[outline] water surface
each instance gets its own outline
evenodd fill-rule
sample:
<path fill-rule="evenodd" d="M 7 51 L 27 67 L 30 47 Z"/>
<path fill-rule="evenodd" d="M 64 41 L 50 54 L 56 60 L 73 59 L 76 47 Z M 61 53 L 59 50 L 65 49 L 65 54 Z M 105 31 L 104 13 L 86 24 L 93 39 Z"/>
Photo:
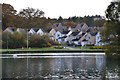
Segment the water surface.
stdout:
<path fill-rule="evenodd" d="M 108 79 L 115 80 L 119 80 L 120 72 L 120 68 L 119 61 L 110 61 L 106 60 L 106 59 L 105 55 L 100 55 L 96 54 L 92 55 L 82 55 L 79 54 L 75 55 L 55 55 L 35 56 L 19 56 L 19 58 L 15 58 L 9 57 L 11 58 L 5 57 L 2 60 L 2 75 L 3 79 L 13 78 L 18 79 L 27 79 L 50 80 L 86 80 L 103 80 Z"/>

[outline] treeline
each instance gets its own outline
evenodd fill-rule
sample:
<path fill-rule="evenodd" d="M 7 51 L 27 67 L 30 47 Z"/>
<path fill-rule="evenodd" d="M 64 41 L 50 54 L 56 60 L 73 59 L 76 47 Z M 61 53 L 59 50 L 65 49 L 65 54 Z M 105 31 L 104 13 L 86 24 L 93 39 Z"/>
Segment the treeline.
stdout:
<path fill-rule="evenodd" d="M 3 3 L 3 4 L 0 4 L 1 5 L 2 5 L 2 28 L 4 29 L 8 27 L 15 27 L 19 28 L 17 27 L 24 28 L 32 28 L 30 27 L 34 28 L 32 27 L 38 28 L 36 27 L 42 28 L 46 31 L 49 31 L 50 30 L 52 25 L 55 23 L 61 23 L 66 26 L 73 26 L 79 23 L 87 23 L 88 26 L 99 26 L 99 27 L 103 26 L 103 25 L 105 21 L 106 20 L 102 19 L 100 15 L 90 16 L 79 17 L 75 16 L 67 18 L 66 19 L 61 17 L 61 15 L 58 19 L 56 18 L 52 19 L 48 17 L 47 19 L 44 15 L 45 15 L 45 11 L 44 13 L 42 10 L 31 8 L 29 7 L 25 9 L 21 9 L 21 11 L 17 12 L 12 5 Z"/>

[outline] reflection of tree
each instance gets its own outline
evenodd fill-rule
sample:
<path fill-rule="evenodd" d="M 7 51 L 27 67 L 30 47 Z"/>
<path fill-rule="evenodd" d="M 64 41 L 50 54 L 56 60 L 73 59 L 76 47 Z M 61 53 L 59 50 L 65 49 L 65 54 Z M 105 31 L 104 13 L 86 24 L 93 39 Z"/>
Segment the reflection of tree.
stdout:
<path fill-rule="evenodd" d="M 119 60 L 114 61 L 114 60 L 107 59 L 106 66 L 106 71 L 105 69 L 106 73 L 106 74 L 111 73 L 116 75 L 120 77 L 120 65 Z M 113 77 L 115 77 L 114 75 Z"/>

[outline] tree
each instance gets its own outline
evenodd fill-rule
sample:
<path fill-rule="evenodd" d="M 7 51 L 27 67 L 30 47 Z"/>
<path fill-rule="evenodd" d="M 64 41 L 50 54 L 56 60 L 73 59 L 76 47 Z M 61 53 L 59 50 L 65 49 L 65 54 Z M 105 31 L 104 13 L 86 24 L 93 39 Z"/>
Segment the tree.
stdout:
<path fill-rule="evenodd" d="M 104 41 L 110 44 L 109 48 L 111 49 L 107 49 L 110 51 L 108 52 L 113 52 L 117 55 L 120 55 L 115 53 L 119 53 L 120 51 L 120 25 L 119 27 L 120 23 L 120 19 L 119 21 L 120 17 L 120 1 L 116 1 L 118 2 L 111 2 L 111 3 L 108 7 L 105 13 L 106 13 L 106 17 L 107 19 L 104 25 L 105 26 L 103 32 L 102 33 L 103 37 L 102 35 L 103 42 Z"/>
<path fill-rule="evenodd" d="M 95 20 L 94 22 L 94 26 L 103 27 L 103 26 L 105 22 L 105 20 L 103 19 L 99 19 L 101 20 Z"/>
<path fill-rule="evenodd" d="M 64 26 L 70 27 L 74 27 L 76 24 L 72 21 L 68 21 L 64 23 Z"/>
<path fill-rule="evenodd" d="M 41 22 L 39 20 L 42 16 L 43 18 L 45 13 L 42 11 L 38 9 L 31 8 L 27 7 L 29 8 L 23 9 L 21 10 L 18 15 L 21 17 L 26 18 L 24 20 L 26 21 L 23 23 L 27 23 L 26 26 L 27 27 L 31 27 L 35 26 L 39 24 L 41 24 Z"/>
<path fill-rule="evenodd" d="M 31 48 L 36 47 L 41 47 L 39 48 L 46 47 L 50 47 L 52 45 L 57 45 L 57 43 L 52 40 L 47 36 L 45 35 L 41 36 L 37 35 L 32 35 L 30 38 L 29 43 L 29 47 L 33 47 Z"/>
<path fill-rule="evenodd" d="M 0 4 L 1 5 L 2 5 L 2 24 L 3 28 L 5 28 L 9 26 L 14 26 L 15 22 L 13 21 L 16 21 L 16 12 L 17 12 L 12 5 L 3 3 L 3 4 Z"/>
<path fill-rule="evenodd" d="M 26 44 L 25 40 L 26 40 L 24 35 L 20 33 L 16 32 L 15 32 L 12 34 L 11 34 L 8 32 L 3 32 L 2 37 L 2 48 L 9 48 L 7 49 L 12 48 L 21 48 L 26 46 Z"/>
<path fill-rule="evenodd" d="M 64 19 L 60 16 L 59 16 L 58 21 L 62 22 L 61 21 Z"/>
<path fill-rule="evenodd" d="M 19 13 L 19 15 L 26 18 L 30 20 L 34 18 L 39 18 L 43 16 L 44 16 L 44 12 L 38 9 L 36 9 L 28 7 L 27 9 L 22 9 Z"/>

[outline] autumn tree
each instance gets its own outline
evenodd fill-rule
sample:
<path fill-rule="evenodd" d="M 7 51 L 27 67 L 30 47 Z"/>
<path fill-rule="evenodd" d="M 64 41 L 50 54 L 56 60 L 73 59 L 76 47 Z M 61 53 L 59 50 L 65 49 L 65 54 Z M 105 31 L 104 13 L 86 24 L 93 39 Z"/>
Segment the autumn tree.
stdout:
<path fill-rule="evenodd" d="M 64 26 L 70 27 L 74 27 L 76 24 L 72 21 L 68 21 L 64 23 Z"/>
<path fill-rule="evenodd" d="M 40 48 L 45 47 L 49 47 L 53 45 L 55 45 L 59 44 L 49 38 L 47 35 L 40 36 L 38 35 L 32 35 L 29 40 L 29 47 L 30 47 L 34 48 L 32 47 L 36 48 L 34 47 Z"/>
<path fill-rule="evenodd" d="M 117 2 L 111 2 L 111 3 L 108 7 L 105 13 L 106 13 L 106 17 L 107 19 L 104 26 L 104 30 L 102 33 L 103 38 L 102 36 L 103 41 L 107 42 L 110 46 L 109 49 L 109 53 L 114 52 L 115 53 L 114 56 L 115 54 L 118 55 L 120 54 L 116 54 L 120 52 L 120 1 L 115 1 Z"/>
<path fill-rule="evenodd" d="M 2 24 L 3 28 L 5 28 L 9 26 L 14 26 L 15 25 L 14 21 L 16 20 L 16 12 L 17 12 L 12 5 L 3 3 L 3 4 L 0 4 L 1 5 L 2 5 Z"/>

